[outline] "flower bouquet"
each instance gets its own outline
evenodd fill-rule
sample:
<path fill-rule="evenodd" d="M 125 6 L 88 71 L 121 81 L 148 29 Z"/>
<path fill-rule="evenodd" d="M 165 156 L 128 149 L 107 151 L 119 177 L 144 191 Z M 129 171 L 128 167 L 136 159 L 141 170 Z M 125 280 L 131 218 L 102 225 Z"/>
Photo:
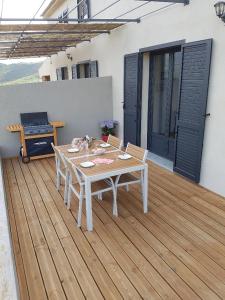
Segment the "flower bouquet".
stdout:
<path fill-rule="evenodd" d="M 105 120 L 100 122 L 100 126 L 102 131 L 102 140 L 105 142 L 107 142 L 109 134 L 110 135 L 115 135 L 115 129 L 118 124 L 118 121 L 112 120 Z"/>

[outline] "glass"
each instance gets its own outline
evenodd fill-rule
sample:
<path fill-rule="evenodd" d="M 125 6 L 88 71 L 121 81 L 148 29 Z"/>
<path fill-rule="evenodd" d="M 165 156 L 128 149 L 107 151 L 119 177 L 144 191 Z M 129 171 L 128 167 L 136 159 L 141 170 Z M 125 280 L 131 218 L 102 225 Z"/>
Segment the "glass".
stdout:
<path fill-rule="evenodd" d="M 181 52 L 175 52 L 173 55 L 173 74 L 172 93 L 171 105 L 170 118 L 170 123 L 169 136 L 173 138 L 175 138 L 176 123 L 176 119 L 178 110 L 179 102 L 179 83 L 180 77 L 181 61 L 182 57 Z"/>
<path fill-rule="evenodd" d="M 153 115 L 152 132 L 161 135 L 166 135 L 167 131 L 167 104 L 168 94 L 169 74 L 169 70 L 170 56 L 168 52 L 163 54 L 155 55 L 153 65 L 154 63 L 154 73 L 152 87 L 152 95 Z"/>

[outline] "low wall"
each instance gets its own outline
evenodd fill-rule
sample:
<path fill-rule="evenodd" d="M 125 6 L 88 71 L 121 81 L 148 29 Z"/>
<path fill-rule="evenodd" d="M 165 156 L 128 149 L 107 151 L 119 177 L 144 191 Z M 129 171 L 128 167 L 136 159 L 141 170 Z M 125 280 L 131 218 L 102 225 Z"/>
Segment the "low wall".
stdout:
<path fill-rule="evenodd" d="M 59 129 L 59 144 L 69 143 L 73 137 L 88 135 L 93 136 L 100 136 L 99 121 L 106 119 L 112 119 L 113 115 L 112 92 L 112 81 L 111 77 L 105 77 L 101 78 L 97 78 L 73 80 L 50 82 L 37 83 L 20 85 L 3 87 L 0 88 L 0 145 L 3 157 L 9 157 L 18 155 L 20 146 L 18 133 L 9 133 L 6 129 L 7 124 L 20 123 L 20 113 L 29 112 L 47 111 L 49 116 L 50 121 L 58 120 L 65 121 L 66 125 L 64 129 Z"/>
<path fill-rule="evenodd" d="M 1 153 L 0 155 L 0 299 L 11 299 L 15 300 L 19 299 L 17 292 L 17 282 L 15 272 L 14 263 L 11 244 L 10 231 L 8 221 L 7 208 L 3 180 L 2 166 Z"/>

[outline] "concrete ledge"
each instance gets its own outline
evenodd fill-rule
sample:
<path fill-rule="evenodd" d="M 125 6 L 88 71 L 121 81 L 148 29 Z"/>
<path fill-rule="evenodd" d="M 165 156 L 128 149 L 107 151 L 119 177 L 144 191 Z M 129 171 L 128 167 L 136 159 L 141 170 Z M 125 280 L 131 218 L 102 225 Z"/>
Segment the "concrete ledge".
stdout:
<path fill-rule="evenodd" d="M 9 300 L 15 300 L 19 299 L 17 285 L 17 281 L 14 262 L 14 257 L 13 257 L 11 241 L 10 230 L 8 219 L 6 199 L 6 195 L 5 194 L 3 177 L 2 162 L 1 155 L 0 158 L 0 299 Z"/>

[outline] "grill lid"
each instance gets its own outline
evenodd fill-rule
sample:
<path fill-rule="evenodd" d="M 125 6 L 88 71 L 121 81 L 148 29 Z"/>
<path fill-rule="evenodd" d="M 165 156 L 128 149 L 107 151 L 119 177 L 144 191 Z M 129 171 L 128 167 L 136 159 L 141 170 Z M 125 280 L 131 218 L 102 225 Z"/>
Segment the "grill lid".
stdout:
<path fill-rule="evenodd" d="M 48 117 L 47 112 L 36 112 L 34 113 L 22 113 L 20 114 L 21 122 L 22 126 L 26 127 L 29 126 L 34 126 L 47 125 L 49 124 L 48 119 Z"/>

